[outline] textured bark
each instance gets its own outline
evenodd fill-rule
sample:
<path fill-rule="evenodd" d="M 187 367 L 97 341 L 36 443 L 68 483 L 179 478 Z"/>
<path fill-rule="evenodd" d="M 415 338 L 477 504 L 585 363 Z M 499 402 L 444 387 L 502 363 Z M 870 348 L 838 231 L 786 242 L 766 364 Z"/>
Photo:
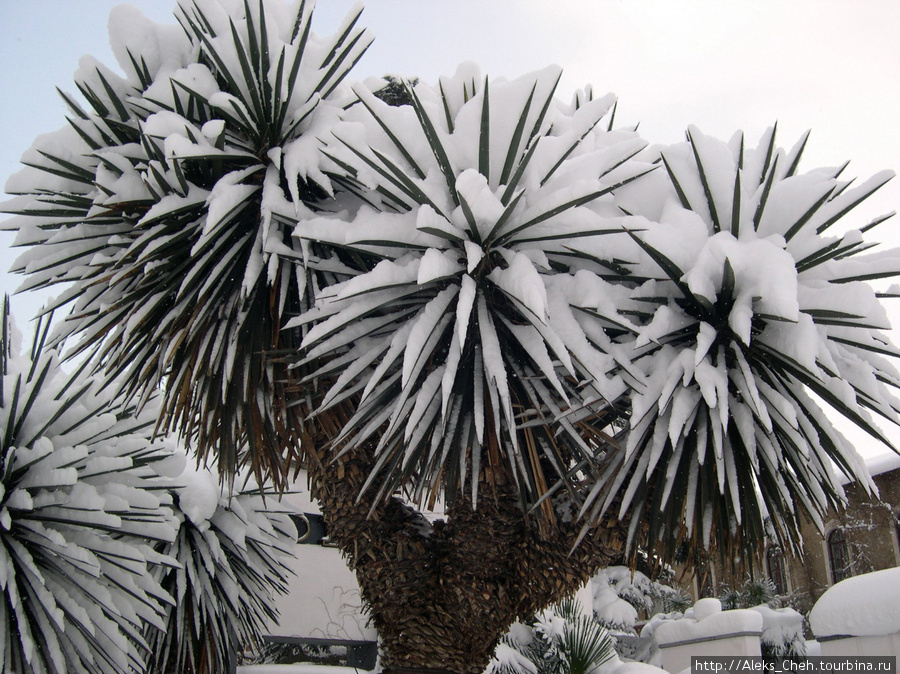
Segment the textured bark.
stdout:
<path fill-rule="evenodd" d="M 502 484 L 484 484 L 475 510 L 467 500 L 447 510 L 446 519 L 432 525 L 419 513 L 396 498 L 377 505 L 365 496 L 358 498 L 372 462 L 361 451 L 336 463 L 309 465 L 311 495 L 319 500 L 333 541 L 340 547 L 360 584 L 362 596 L 382 641 L 382 663 L 387 674 L 400 674 L 409 670 L 472 674 L 482 674 L 496 646 L 514 620 L 528 616 L 575 591 L 599 569 L 621 555 L 626 535 L 625 525 L 612 519 L 597 528 L 572 552 L 581 523 L 558 522 L 553 528 L 523 514 L 512 490 Z"/>

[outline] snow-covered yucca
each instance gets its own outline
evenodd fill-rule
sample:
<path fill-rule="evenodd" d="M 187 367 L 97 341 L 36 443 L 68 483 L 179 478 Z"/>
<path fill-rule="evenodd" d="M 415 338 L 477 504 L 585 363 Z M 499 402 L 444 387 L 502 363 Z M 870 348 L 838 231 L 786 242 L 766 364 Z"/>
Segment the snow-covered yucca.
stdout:
<path fill-rule="evenodd" d="M 608 310 L 618 291 L 600 277 L 615 267 L 613 246 L 604 260 L 579 253 L 578 240 L 621 231 L 611 193 L 649 169 L 632 159 L 646 144 L 631 131 L 611 131 L 613 96 L 579 95 L 571 106 L 553 98 L 561 72 L 554 67 L 511 81 L 481 79 L 475 67 L 465 66 L 434 88 L 421 84 L 408 88 L 411 105 L 389 106 L 361 87 L 353 88 L 360 100 L 335 129 L 327 152 L 345 176 L 335 180 L 367 202 L 344 221 L 330 217 L 301 220 L 294 233 L 307 246 L 321 243 L 381 259 L 373 269 L 320 291 L 315 308 L 293 322 L 310 326 L 302 346 L 309 360 L 326 359 L 327 364 L 313 376 L 330 386 L 319 412 L 347 399 L 354 400 L 354 413 L 333 442 L 353 449 L 374 441 L 377 459 L 368 481 L 387 495 L 403 484 L 418 495 L 443 490 L 451 501 L 469 480 L 474 501 L 481 470 L 513 476 L 522 502 L 534 505 L 553 486 L 594 462 L 609 439 L 604 433 L 615 416 L 612 406 L 627 389 L 613 374 L 615 348 L 600 327 L 586 334 L 569 299 L 575 290 L 601 296 Z M 320 264 L 309 254 L 307 264 Z"/>
<path fill-rule="evenodd" d="M 168 608 L 164 630 L 148 630 L 147 639 L 151 649 L 147 670 L 153 674 L 210 674 L 233 671 L 236 657 L 247 647 L 258 646 L 265 626 L 276 620 L 275 595 L 286 593 L 289 569 L 285 564 L 296 542 L 296 530 L 287 508 L 272 494 L 266 496 L 255 486 L 232 492 L 223 489 L 209 470 L 190 467 L 175 481 L 174 513 L 178 532 L 175 540 L 159 548 L 178 563 L 178 567 L 161 567 L 158 576 L 162 586 L 174 597 L 175 605 Z"/>
<path fill-rule="evenodd" d="M 147 564 L 168 563 L 150 546 L 169 543 L 174 537 L 158 475 L 164 462 L 172 462 L 172 451 L 165 442 L 151 440 L 155 415 L 137 415 L 133 408 L 123 408 L 111 393 L 80 371 L 69 374 L 60 368 L 56 352 L 44 346 L 46 332 L 39 323 L 30 353 L 20 354 L 8 318 L 8 304 L 4 301 L 0 357 L 0 669 L 5 672 L 66 674 L 72 672 L 117 673 L 143 670 L 147 647 L 141 631 L 163 628 L 164 605 L 171 601 L 149 572 Z"/>
<path fill-rule="evenodd" d="M 124 378 L 129 392 L 146 396 L 161 384 L 169 390 L 163 417 L 166 428 L 179 430 L 202 456 L 215 455 L 222 475 L 230 479 L 240 465 L 250 464 L 259 477 L 270 476 L 284 486 L 299 416 L 287 405 L 286 372 L 277 356 L 298 346 L 293 331 L 283 331 L 283 315 L 300 311 L 305 284 L 282 254 L 292 254 L 290 231 L 269 216 L 275 206 L 301 217 L 328 195 L 316 135 L 336 117 L 341 106 L 333 102 L 343 78 L 371 41 L 350 17 L 333 38 L 321 39 L 310 31 L 313 2 L 180 0 L 175 14 L 180 26 L 157 25 L 126 5 L 111 14 L 111 43 L 124 77 L 85 56 L 75 82 L 89 106 L 86 110 L 67 95 L 71 126 L 39 138 L 22 160 L 30 166 L 7 182 L 7 192 L 24 195 L 6 207 L 28 217 L 11 219 L 4 226 L 21 230 L 17 243 L 36 245 L 19 259 L 15 269 L 30 274 L 27 288 L 73 282 L 56 303 L 74 309 L 62 328 L 66 335 L 81 334 L 83 349 L 93 349 L 93 365 Z"/>
<path fill-rule="evenodd" d="M 745 148 L 741 133 L 727 143 L 710 138 L 691 127 L 685 143 L 661 150 L 661 169 L 630 194 L 619 194 L 621 206 L 638 217 L 624 224 L 647 257 L 630 271 L 646 280 L 632 296 L 631 315 L 636 321 L 633 361 L 646 375 L 631 397 L 631 418 L 627 442 L 619 465 L 613 467 L 604 507 L 621 497 L 621 515 L 631 512 L 648 526 L 650 540 L 673 551 L 683 527 L 695 545 L 745 543 L 749 548 L 772 536 L 787 546 L 799 546 L 799 519 L 803 513 L 816 519 L 843 497 L 834 467 L 870 485 L 862 460 L 833 423 L 841 415 L 880 440 L 870 412 L 896 423 L 897 401 L 890 392 L 900 381 L 890 360 L 900 354 L 880 331 L 891 327 L 877 295 L 868 282 L 900 274 L 900 255 L 896 250 L 873 254 L 864 236 L 885 217 L 853 230 L 845 221 L 853 208 L 891 178 L 887 171 L 857 185 L 839 178 L 842 169 L 797 172 L 806 136 L 789 153 L 775 147 L 775 128 L 767 131 L 756 149 Z"/>

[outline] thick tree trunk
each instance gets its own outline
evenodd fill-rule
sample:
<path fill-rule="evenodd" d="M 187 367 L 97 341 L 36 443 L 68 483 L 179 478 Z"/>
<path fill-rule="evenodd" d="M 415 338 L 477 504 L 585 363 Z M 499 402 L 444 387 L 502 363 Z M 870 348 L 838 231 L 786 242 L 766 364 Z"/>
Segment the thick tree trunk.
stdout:
<path fill-rule="evenodd" d="M 484 485 L 475 510 L 467 501 L 447 510 L 446 519 L 433 524 L 396 497 L 381 505 L 358 496 L 372 462 L 361 451 L 337 464 L 309 466 L 311 495 L 320 502 L 333 541 L 340 547 L 359 581 L 362 596 L 382 641 L 382 663 L 387 674 L 400 674 L 410 671 L 461 674 L 482 674 L 496 646 L 511 624 L 574 592 L 600 568 L 621 555 L 626 534 L 624 525 L 612 519 L 595 529 L 572 551 L 581 523 L 558 521 L 553 528 L 523 514 L 511 489 L 502 485 Z"/>

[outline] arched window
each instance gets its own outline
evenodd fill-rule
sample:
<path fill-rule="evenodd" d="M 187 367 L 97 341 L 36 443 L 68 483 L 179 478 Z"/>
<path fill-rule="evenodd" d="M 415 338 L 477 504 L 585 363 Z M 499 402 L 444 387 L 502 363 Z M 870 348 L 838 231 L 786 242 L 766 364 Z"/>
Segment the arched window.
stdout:
<path fill-rule="evenodd" d="M 766 557 L 767 569 L 768 575 L 772 582 L 778 595 L 786 595 L 789 591 L 787 580 L 786 571 L 783 553 L 780 547 L 776 546 L 772 546 L 767 550 Z"/>
<path fill-rule="evenodd" d="M 827 546 L 831 570 L 832 582 L 836 583 L 850 576 L 850 568 L 848 550 L 844 530 L 841 528 L 836 528 L 828 535 L 827 542 Z"/>

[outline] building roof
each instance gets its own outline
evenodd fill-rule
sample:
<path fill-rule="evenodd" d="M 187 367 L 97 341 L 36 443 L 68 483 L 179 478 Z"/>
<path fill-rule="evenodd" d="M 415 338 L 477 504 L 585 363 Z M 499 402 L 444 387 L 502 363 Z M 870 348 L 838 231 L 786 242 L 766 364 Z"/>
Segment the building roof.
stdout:
<path fill-rule="evenodd" d="M 900 454 L 890 451 L 865 460 L 870 473 L 873 477 L 881 474 L 895 470 L 900 469 Z"/>
<path fill-rule="evenodd" d="M 900 469 L 900 454 L 892 451 L 888 451 L 872 456 L 865 456 L 863 459 L 871 477 L 875 477 L 885 473 Z M 838 475 L 840 483 L 845 486 L 854 481 L 838 470 Z"/>

